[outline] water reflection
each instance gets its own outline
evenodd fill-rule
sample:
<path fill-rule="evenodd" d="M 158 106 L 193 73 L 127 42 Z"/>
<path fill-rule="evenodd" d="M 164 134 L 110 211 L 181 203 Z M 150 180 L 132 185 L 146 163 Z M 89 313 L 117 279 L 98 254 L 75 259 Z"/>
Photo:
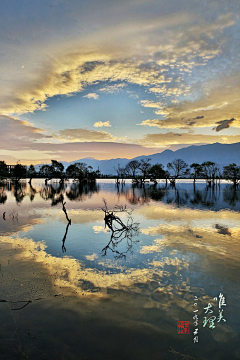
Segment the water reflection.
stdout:
<path fill-rule="evenodd" d="M 34 300 L 62 294 L 64 299 L 58 308 L 70 311 L 76 323 L 75 334 L 79 334 L 80 322 L 76 320 L 83 311 L 86 327 L 91 316 L 93 320 L 91 331 L 102 324 L 112 321 L 113 325 L 108 334 L 116 330 L 116 324 L 121 324 L 121 334 L 131 327 L 131 334 L 137 334 L 136 329 L 144 329 L 142 339 L 152 329 L 148 347 L 149 355 L 160 344 L 165 347 L 166 360 L 173 344 L 180 355 L 185 354 L 184 347 L 190 346 L 196 358 L 223 359 L 227 352 L 231 359 L 236 358 L 236 338 L 240 332 L 239 281 L 240 254 L 239 241 L 240 234 L 239 191 L 226 184 L 209 189 L 203 184 L 196 183 L 195 192 L 192 184 L 179 183 L 173 188 L 164 184 L 135 186 L 128 183 L 118 186 L 111 182 L 81 185 L 67 182 L 63 186 L 54 183 L 47 185 L 33 181 L 31 187 L 29 184 L 17 189 L 10 185 L 1 188 L 0 194 L 7 199 L 0 204 L 3 214 L 0 218 L 0 231 L 10 236 L 0 236 L 0 261 L 2 265 L 1 292 L 9 301 L 32 300 L 32 304 L 17 313 L 25 314 L 32 309 L 31 316 L 41 313 L 42 322 L 46 323 L 46 306 L 35 305 Z M 204 345 L 204 351 L 198 355 L 196 344 L 192 347 L 192 339 L 180 340 L 176 333 L 177 320 L 192 320 L 193 298 L 198 295 L 200 317 L 204 316 L 203 307 L 221 291 L 227 296 L 226 325 L 221 324 L 213 331 L 202 331 L 200 340 Z M 60 315 L 58 321 L 50 321 L 53 325 L 51 339 L 56 340 L 56 331 L 61 321 Z M 220 348 L 223 354 L 211 355 Z M 52 310 L 56 311 L 57 303 L 53 301 Z M 108 205 L 102 209 L 103 197 Z M 77 338 L 72 331 L 71 338 L 78 342 Z M 119 345 L 117 337 L 112 342 Z M 44 334 L 44 326 L 38 332 Z M 62 332 L 57 341 L 62 341 Z M 95 334 L 97 340 L 101 330 Z M 159 351 L 155 358 L 159 358 Z"/>
<path fill-rule="evenodd" d="M 84 201 L 89 197 L 91 197 L 94 193 L 98 193 L 100 189 L 100 186 L 96 183 L 78 184 L 80 183 L 73 183 L 70 185 L 70 189 L 67 190 L 66 193 L 67 198 L 72 201 Z"/>
<path fill-rule="evenodd" d="M 4 188 L 2 187 L 0 190 L 0 204 L 4 204 L 5 203 L 7 199 L 7 195 Z"/>
<path fill-rule="evenodd" d="M 45 201 L 50 200 L 51 200 L 51 206 L 55 206 L 62 202 L 64 197 L 63 196 L 64 191 L 66 187 L 67 186 L 61 183 L 62 184 L 52 184 L 46 185 L 39 191 L 40 195 Z"/>
<path fill-rule="evenodd" d="M 185 206 L 192 207 L 200 206 L 206 208 L 230 207 L 240 209 L 240 189 L 228 184 L 223 184 L 210 187 L 202 183 L 197 184 L 193 187 L 191 183 L 182 184 L 178 184 L 174 187 L 170 186 L 166 186 L 162 183 L 154 185 L 148 184 L 143 184 L 117 183 L 107 190 L 116 194 L 119 202 L 124 198 L 131 205 L 136 206 L 148 204 L 153 200 L 162 202 L 168 204 L 174 204 L 179 207 Z M 50 200 L 53 207 L 61 203 L 65 195 L 69 201 L 86 201 L 94 195 L 99 194 L 100 190 L 102 191 L 103 185 L 99 183 L 77 184 L 79 183 L 53 183 L 46 185 L 42 184 L 36 187 L 32 183 L 28 184 L 25 181 L 17 183 L 13 182 L 0 183 L 0 204 L 5 204 L 7 200 L 7 193 L 10 192 L 14 197 L 19 206 L 27 195 L 32 203 L 35 199 L 38 192 L 42 199 L 46 201 Z"/>

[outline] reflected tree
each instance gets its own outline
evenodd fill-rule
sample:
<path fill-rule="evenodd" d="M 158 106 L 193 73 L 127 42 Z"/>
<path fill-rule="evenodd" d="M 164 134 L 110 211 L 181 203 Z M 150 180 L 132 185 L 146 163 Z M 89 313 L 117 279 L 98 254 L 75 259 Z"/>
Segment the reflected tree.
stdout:
<path fill-rule="evenodd" d="M 32 182 L 29 182 L 30 191 L 29 196 L 31 202 L 34 200 L 35 196 L 35 195 L 37 192 L 35 188 L 34 189 L 31 183 Z"/>
<path fill-rule="evenodd" d="M 17 203 L 17 204 L 21 203 L 24 198 L 26 195 L 26 183 L 24 182 L 21 183 L 17 182 L 16 181 L 14 185 L 13 183 L 11 189 Z"/>
<path fill-rule="evenodd" d="M 235 207 L 238 201 L 239 203 L 240 199 L 240 191 L 233 185 L 227 185 L 223 193 L 223 197 L 224 201 L 228 203 L 231 206 Z"/>
<path fill-rule="evenodd" d="M 0 188 L 0 204 L 4 204 L 7 200 L 7 195 L 5 191 L 5 187 L 6 186 Z"/>
<path fill-rule="evenodd" d="M 68 222 L 68 224 L 67 224 L 64 236 L 62 240 L 62 252 L 66 252 L 66 249 L 65 244 L 66 238 L 68 231 L 68 229 L 71 224 L 71 219 L 69 219 L 66 208 L 65 206 L 66 202 L 64 202 L 64 197 L 62 200 L 62 209 L 65 214 L 66 218 Z"/>
<path fill-rule="evenodd" d="M 4 161 L 0 161 L 0 177 L 9 177 L 9 175 L 7 165 Z"/>
<path fill-rule="evenodd" d="M 147 192 L 147 196 L 153 200 L 158 201 L 164 200 L 163 199 L 166 194 L 166 188 L 155 187 L 157 186 L 155 185 L 153 185 L 149 187 Z"/>
<path fill-rule="evenodd" d="M 40 196 L 45 200 L 52 200 L 51 206 L 55 206 L 60 203 L 61 203 L 63 199 L 64 185 L 62 184 L 58 184 L 57 187 L 56 187 L 51 184 L 49 185 L 45 185 L 45 187 L 40 190 Z"/>
<path fill-rule="evenodd" d="M 91 197 L 93 193 L 98 193 L 100 188 L 98 184 L 94 182 L 92 183 L 82 184 L 76 183 L 72 183 L 69 191 L 66 191 L 66 196 L 67 196 L 69 200 L 74 201 L 74 200 L 83 201 L 87 198 L 85 197 Z"/>
<path fill-rule="evenodd" d="M 71 224 L 69 221 L 68 224 L 67 224 L 64 236 L 62 240 L 62 251 L 63 253 L 67 251 L 66 250 L 65 243 L 68 232 L 68 229 Z"/>
<path fill-rule="evenodd" d="M 166 191 L 166 202 L 169 204 L 176 204 L 178 208 L 179 207 L 185 206 L 188 203 L 189 199 L 189 195 L 187 191 L 179 191 L 179 189 L 175 188 L 171 191 Z"/>

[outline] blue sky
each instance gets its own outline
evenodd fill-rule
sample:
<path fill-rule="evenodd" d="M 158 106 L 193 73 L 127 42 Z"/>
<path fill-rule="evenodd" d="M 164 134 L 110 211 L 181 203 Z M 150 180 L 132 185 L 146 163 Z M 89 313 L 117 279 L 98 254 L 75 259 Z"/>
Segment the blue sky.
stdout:
<path fill-rule="evenodd" d="M 3 0 L 0 6 L 0 55 L 0 126 L 0 158 L 8 163 L 14 163 L 19 160 L 24 164 L 48 162 L 52 159 L 70 161 L 90 156 L 101 159 L 147 155 L 169 149 L 175 150 L 184 146 L 214 143 L 234 143 L 240 141 L 239 122 L 240 62 L 240 3 L 236 0 L 183 1 L 171 0 L 148 1 L 144 0 L 117 1 L 103 0 L 94 1 L 60 0 L 23 1 Z"/>

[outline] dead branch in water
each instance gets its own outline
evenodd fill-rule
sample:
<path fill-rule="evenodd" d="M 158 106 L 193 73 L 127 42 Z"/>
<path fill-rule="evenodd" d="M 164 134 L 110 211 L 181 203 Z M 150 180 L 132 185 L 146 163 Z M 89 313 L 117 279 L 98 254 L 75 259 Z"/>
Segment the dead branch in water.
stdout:
<path fill-rule="evenodd" d="M 66 216 L 66 218 L 69 224 L 71 225 L 71 219 L 68 218 L 68 216 L 65 206 L 66 202 L 63 202 L 63 198 L 62 200 L 62 205 L 63 205 L 62 209 L 64 212 Z"/>
<path fill-rule="evenodd" d="M 133 245 L 139 240 L 134 241 L 131 239 L 139 234 L 139 223 L 133 222 L 132 211 L 127 210 L 126 207 L 120 206 L 115 206 L 113 210 L 109 211 L 107 207 L 106 199 L 103 199 L 106 208 L 102 208 L 105 214 L 104 220 L 105 222 L 105 228 L 108 227 L 111 231 L 111 237 L 109 242 L 102 250 L 103 255 L 106 255 L 108 249 L 117 254 L 115 258 L 125 258 L 128 251 L 132 249 Z M 127 239 L 127 250 L 124 252 L 120 252 L 114 248 L 118 247 L 117 246 L 123 239 Z M 128 216 L 126 225 L 119 217 L 114 214 L 118 212 L 126 212 Z"/>

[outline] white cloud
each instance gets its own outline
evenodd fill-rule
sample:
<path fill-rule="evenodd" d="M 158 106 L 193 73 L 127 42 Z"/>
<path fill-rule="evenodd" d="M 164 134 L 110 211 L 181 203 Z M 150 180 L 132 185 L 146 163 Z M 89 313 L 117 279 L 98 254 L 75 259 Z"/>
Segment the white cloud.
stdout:
<path fill-rule="evenodd" d="M 95 93 L 90 93 L 82 97 L 85 97 L 89 99 L 93 99 L 97 100 L 99 97 L 99 95 Z"/>
<path fill-rule="evenodd" d="M 108 121 L 104 122 L 100 121 L 99 122 L 95 122 L 93 126 L 96 127 L 111 127 L 110 122 Z"/>

